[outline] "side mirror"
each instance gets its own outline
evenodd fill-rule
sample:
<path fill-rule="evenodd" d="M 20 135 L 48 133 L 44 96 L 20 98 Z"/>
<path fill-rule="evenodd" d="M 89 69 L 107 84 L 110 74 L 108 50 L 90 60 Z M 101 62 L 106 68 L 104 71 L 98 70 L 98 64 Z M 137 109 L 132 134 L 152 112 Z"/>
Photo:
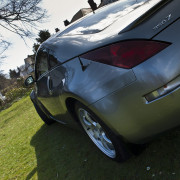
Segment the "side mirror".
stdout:
<path fill-rule="evenodd" d="M 33 77 L 31 76 L 29 76 L 24 82 L 25 86 L 27 86 L 32 85 L 35 81 Z"/>

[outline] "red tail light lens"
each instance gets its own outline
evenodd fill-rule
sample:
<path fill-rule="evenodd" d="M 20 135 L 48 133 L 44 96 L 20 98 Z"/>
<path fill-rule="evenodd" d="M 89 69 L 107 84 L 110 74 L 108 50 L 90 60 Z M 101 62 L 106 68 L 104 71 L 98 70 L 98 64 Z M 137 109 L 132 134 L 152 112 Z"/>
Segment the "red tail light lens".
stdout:
<path fill-rule="evenodd" d="M 110 45 L 87 53 L 79 57 L 81 57 L 90 60 L 110 65 L 128 69 L 132 68 L 148 59 L 164 49 L 171 44 L 167 43 L 154 41 L 140 40 L 136 41 L 134 40 L 132 41 L 126 41 Z"/>

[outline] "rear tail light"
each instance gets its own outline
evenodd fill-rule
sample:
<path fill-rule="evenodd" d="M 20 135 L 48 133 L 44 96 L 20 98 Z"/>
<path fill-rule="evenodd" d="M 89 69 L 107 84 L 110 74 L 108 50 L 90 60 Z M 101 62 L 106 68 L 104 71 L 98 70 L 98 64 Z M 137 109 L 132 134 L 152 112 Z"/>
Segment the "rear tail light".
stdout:
<path fill-rule="evenodd" d="M 110 65 L 128 69 L 132 68 L 148 59 L 164 49 L 171 44 L 169 43 L 155 41 L 141 40 L 134 40 L 132 41 L 127 41 L 121 42 L 104 47 L 97 49 L 80 56 L 82 58 Z"/>

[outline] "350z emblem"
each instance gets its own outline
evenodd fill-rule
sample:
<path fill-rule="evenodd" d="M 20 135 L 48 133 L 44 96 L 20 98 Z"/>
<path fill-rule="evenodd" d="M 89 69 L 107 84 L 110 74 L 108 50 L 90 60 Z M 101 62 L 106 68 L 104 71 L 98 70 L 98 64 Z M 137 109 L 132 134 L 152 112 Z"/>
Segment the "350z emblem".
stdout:
<path fill-rule="evenodd" d="M 172 19 L 172 15 L 170 13 L 166 18 L 162 20 L 159 24 L 154 27 L 153 30 L 157 30 L 158 29 L 163 25 Z"/>

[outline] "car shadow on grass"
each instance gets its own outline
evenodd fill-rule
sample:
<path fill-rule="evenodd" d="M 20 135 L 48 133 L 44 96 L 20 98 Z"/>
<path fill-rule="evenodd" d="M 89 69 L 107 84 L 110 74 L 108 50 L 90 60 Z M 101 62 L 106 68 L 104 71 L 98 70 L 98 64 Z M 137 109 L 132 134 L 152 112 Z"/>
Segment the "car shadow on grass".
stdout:
<path fill-rule="evenodd" d="M 35 149 L 37 161 L 37 167 L 30 172 L 26 179 L 31 179 L 36 172 L 39 180 L 60 179 L 83 179 L 88 180 L 95 179 L 99 180 L 114 179 L 162 179 L 180 179 L 180 165 L 179 161 L 180 157 L 180 130 L 176 130 L 161 137 L 155 139 L 145 150 L 145 151 L 138 156 L 134 157 L 123 163 L 117 163 L 105 157 L 82 132 L 77 131 L 56 123 L 51 126 L 43 125 L 36 134 L 32 137 L 31 144 Z"/>

